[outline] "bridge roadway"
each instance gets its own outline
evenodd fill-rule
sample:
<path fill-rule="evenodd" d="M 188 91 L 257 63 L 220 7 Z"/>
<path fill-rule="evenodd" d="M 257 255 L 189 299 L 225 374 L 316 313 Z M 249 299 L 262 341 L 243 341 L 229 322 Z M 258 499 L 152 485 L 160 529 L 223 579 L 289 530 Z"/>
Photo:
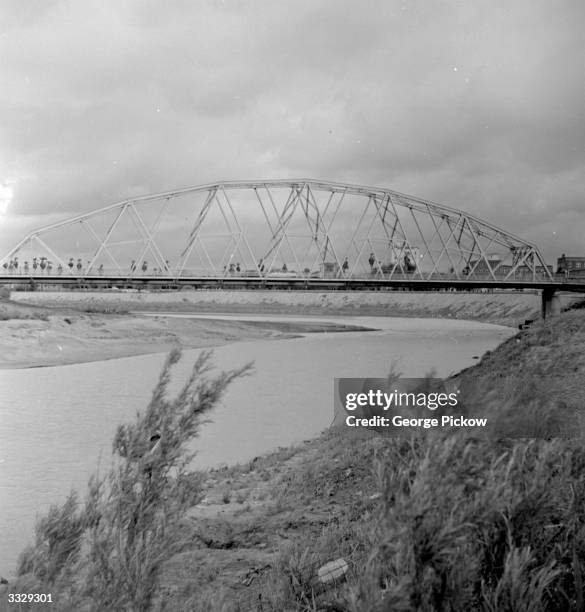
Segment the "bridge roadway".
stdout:
<path fill-rule="evenodd" d="M 522 280 L 496 280 L 487 278 L 459 279 L 446 274 L 433 278 L 421 279 L 406 275 L 391 278 L 375 277 L 339 277 L 323 278 L 287 275 L 246 276 L 160 276 L 138 275 L 129 276 L 67 275 L 12 275 L 0 275 L 0 284 L 23 286 L 33 289 L 48 286 L 60 286 L 75 289 L 125 288 L 142 289 L 177 289 L 188 286 L 198 289 L 252 289 L 333 291 L 338 290 L 382 290 L 403 289 L 412 291 L 445 290 L 454 290 L 459 291 L 485 289 L 540 290 L 542 298 L 542 318 L 560 311 L 558 292 L 585 293 L 585 279 L 558 278 L 551 280 L 540 279 Z"/>

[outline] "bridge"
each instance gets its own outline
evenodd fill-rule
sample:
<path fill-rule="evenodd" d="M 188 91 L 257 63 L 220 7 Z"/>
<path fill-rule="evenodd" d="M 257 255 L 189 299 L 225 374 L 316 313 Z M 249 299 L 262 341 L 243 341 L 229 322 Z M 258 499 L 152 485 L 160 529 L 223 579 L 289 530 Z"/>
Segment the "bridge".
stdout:
<path fill-rule="evenodd" d="M 0 282 L 7 284 L 139 287 L 224 287 L 334 289 L 386 289 L 397 287 L 412 289 L 541 289 L 544 315 L 555 308 L 555 294 L 558 290 L 585 292 L 585 282 L 556 276 L 535 245 L 467 212 L 384 188 L 305 179 L 285 180 L 220 182 L 132 198 L 40 228 L 27 235 L 0 259 Z"/>

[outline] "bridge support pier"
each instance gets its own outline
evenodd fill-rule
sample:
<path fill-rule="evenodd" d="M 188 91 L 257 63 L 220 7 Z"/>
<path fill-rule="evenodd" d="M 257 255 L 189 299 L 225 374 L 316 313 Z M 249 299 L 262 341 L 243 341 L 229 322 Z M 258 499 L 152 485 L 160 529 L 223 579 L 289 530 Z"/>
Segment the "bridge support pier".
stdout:
<path fill-rule="evenodd" d="M 561 310 L 560 298 L 555 292 L 555 288 L 543 288 L 541 295 L 541 315 L 543 319 L 545 319 L 550 316 L 560 314 Z"/>

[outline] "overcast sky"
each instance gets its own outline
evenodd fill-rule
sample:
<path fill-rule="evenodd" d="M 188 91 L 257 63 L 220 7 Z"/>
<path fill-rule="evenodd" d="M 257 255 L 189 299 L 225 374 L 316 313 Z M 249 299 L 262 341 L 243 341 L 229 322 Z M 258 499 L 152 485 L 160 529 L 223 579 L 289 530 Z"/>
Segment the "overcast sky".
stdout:
<path fill-rule="evenodd" d="M 0 256 L 35 227 L 135 195 L 219 180 L 304 177 L 388 187 L 469 211 L 538 244 L 550 260 L 564 252 L 585 255 L 585 2 L 581 0 L 403 0 L 204 0 L 0 0 Z"/>

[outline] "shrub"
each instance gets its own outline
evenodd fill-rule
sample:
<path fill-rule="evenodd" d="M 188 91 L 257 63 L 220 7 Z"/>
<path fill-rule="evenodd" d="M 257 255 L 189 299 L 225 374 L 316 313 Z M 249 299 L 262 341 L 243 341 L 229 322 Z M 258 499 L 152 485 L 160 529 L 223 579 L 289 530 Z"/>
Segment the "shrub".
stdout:
<path fill-rule="evenodd" d="M 84 508 L 78 511 L 76 494 L 72 494 L 61 508 L 52 508 L 47 516 L 39 521 L 35 546 L 24 553 L 19 564 L 19 575 L 34 578 L 39 589 L 49 586 L 60 603 L 60 610 L 119 610 L 146 611 L 152 606 L 161 565 L 180 549 L 180 524 L 187 509 L 201 499 L 201 480 L 192 477 L 187 468 L 195 453 L 189 450 L 188 443 L 196 437 L 203 420 L 217 403 L 230 383 L 250 371 L 250 365 L 209 378 L 210 352 L 203 352 L 195 363 L 189 378 L 174 399 L 168 400 L 167 393 L 172 367 L 180 360 L 180 351 L 174 350 L 167 359 L 149 404 L 133 423 L 119 426 L 113 444 L 114 464 L 104 478 L 95 475 L 90 479 L 88 496 Z"/>
<path fill-rule="evenodd" d="M 19 558 L 17 570 L 17 575 L 32 573 L 41 581 L 49 585 L 53 585 L 59 575 L 74 562 L 78 555 L 83 531 L 83 521 L 78 510 L 77 494 L 73 490 L 62 506 L 51 506 L 47 515 L 38 521 L 35 531 L 35 544 L 24 551 Z"/>

